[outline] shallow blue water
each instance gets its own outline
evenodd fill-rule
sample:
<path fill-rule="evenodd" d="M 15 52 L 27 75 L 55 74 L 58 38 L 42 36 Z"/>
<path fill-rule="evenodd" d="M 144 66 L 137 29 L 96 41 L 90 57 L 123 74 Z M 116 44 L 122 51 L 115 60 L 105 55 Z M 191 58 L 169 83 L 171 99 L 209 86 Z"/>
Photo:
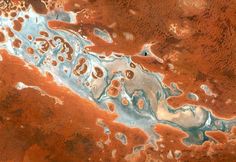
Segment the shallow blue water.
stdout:
<path fill-rule="evenodd" d="M 151 141 L 158 139 L 158 135 L 153 131 L 153 127 L 159 123 L 167 124 L 181 129 L 189 134 L 189 138 L 185 139 L 186 144 L 200 144 L 208 139 L 204 132 L 208 130 L 214 130 L 229 131 L 232 126 L 236 124 L 236 120 L 228 120 L 218 119 L 203 107 L 196 105 L 192 105 L 186 104 L 176 110 L 167 104 L 167 100 L 169 97 L 181 95 L 181 91 L 174 82 L 169 87 L 162 82 L 164 75 L 157 73 L 152 73 L 142 69 L 138 64 L 134 64 L 129 56 L 118 56 L 114 53 L 108 57 L 99 57 L 98 53 L 86 52 L 85 47 L 93 44 L 93 43 L 77 33 L 70 31 L 50 29 L 47 25 L 48 20 L 58 20 L 72 22 L 74 16 L 70 13 L 66 13 L 61 11 L 52 13 L 46 16 L 39 15 L 30 9 L 29 11 L 19 12 L 17 17 L 22 16 L 26 14 L 30 15 L 30 19 L 25 19 L 23 27 L 20 32 L 16 32 L 12 29 L 16 37 L 23 42 L 20 48 L 14 48 L 12 45 L 14 38 L 8 38 L 6 42 L 0 45 L 5 48 L 12 54 L 25 60 L 26 62 L 37 66 L 42 73 L 49 72 L 53 75 L 56 82 L 68 87 L 77 94 L 98 104 L 102 109 L 109 110 L 106 104 L 109 102 L 114 103 L 116 107 L 115 111 L 119 115 L 116 121 L 125 124 L 126 126 L 139 128 L 145 131 L 149 136 Z M 120 81 L 120 94 L 115 97 L 110 96 L 108 92 L 111 85 L 112 80 L 116 80 Z M 1 27 L 13 27 L 12 21 L 8 18 L 0 17 Z M 97 35 L 101 34 L 102 38 L 112 43 L 112 41 L 108 34 L 101 32 L 102 30 L 95 29 Z M 32 47 L 35 52 L 33 56 L 26 52 L 27 47 Z M 141 98 L 144 102 L 144 107 L 140 109 L 137 103 Z M 46 31 L 50 37 L 44 37 L 40 35 L 40 31 Z M 122 98 L 126 98 L 128 102 L 127 106 L 122 104 Z M 71 47 L 74 49 L 70 59 L 68 53 Z M 44 43 L 50 41 L 48 49 L 43 48 L 48 44 Z M 57 61 L 57 66 L 52 65 L 53 60 Z M 127 71 L 134 75 L 131 77 L 127 76 Z M 29 40 L 26 36 L 32 35 L 33 39 Z M 102 72 L 102 76 L 98 74 L 97 68 Z M 81 60 L 85 60 L 79 67 L 78 65 Z M 64 61 L 57 60 L 60 55 Z M 190 97 L 199 98 L 190 93 Z"/>

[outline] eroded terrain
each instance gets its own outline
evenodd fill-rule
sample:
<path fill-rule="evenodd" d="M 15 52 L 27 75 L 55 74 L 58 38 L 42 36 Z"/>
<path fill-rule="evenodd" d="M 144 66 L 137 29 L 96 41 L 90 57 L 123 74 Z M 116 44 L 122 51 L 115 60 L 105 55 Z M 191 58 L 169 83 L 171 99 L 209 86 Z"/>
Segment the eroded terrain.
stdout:
<path fill-rule="evenodd" d="M 235 1 L 186 0 L 164 1 L 132 1 L 120 0 L 80 1 L 76 0 L 58 1 L 20 1 L 16 0 L 8 1 L 0 1 L 1 15 L 0 45 L 1 49 L 0 62 L 0 84 L 1 138 L 0 161 L 21 161 L 25 162 L 48 161 L 64 162 L 83 161 L 224 161 L 234 162 L 236 156 L 235 133 L 236 118 L 235 114 L 236 96 L 235 57 L 236 5 Z"/>

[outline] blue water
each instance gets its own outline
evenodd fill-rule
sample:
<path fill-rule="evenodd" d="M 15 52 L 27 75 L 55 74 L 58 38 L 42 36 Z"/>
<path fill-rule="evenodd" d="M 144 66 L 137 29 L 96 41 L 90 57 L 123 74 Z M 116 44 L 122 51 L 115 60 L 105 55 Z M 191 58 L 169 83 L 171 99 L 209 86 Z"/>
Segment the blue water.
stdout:
<path fill-rule="evenodd" d="M 173 108 L 167 104 L 167 99 L 173 96 L 181 95 L 181 91 L 174 82 L 169 87 L 163 83 L 163 79 L 164 75 L 159 73 L 154 73 L 143 70 L 138 64 L 134 64 L 130 57 L 122 55 L 120 58 L 114 53 L 108 57 L 98 57 L 102 55 L 86 51 L 86 47 L 94 44 L 85 37 L 71 31 L 50 29 L 47 25 L 48 20 L 57 20 L 69 22 L 74 21 L 73 14 L 60 11 L 52 13 L 46 16 L 36 14 L 31 8 L 27 11 L 19 12 L 16 18 L 26 14 L 30 15 L 30 19 L 25 19 L 21 32 L 16 32 L 12 29 L 16 38 L 22 40 L 21 48 L 14 48 L 12 45 L 14 38 L 8 38 L 5 43 L 0 44 L 1 48 L 7 49 L 10 53 L 23 59 L 28 63 L 37 66 L 42 73 L 50 72 L 57 83 L 68 87 L 73 91 L 82 97 L 97 103 L 101 109 L 109 111 L 106 104 L 109 102 L 114 103 L 116 107 L 115 112 L 119 115 L 115 121 L 130 127 L 140 128 L 150 137 L 149 140 L 154 141 L 160 137 L 153 131 L 153 127 L 158 123 L 162 123 L 176 127 L 186 132 L 190 135 L 185 141 L 186 144 L 200 144 L 207 140 L 209 140 L 205 134 L 205 131 L 210 130 L 230 131 L 231 127 L 236 124 L 236 119 L 228 120 L 219 119 L 213 115 L 202 106 L 186 104 L 176 109 Z M 108 92 L 111 85 L 112 80 L 116 80 L 120 81 L 120 92 L 118 96 L 114 97 L 110 96 Z M 102 32 L 103 30 L 96 28 L 96 35 L 112 44 L 112 40 L 108 33 Z M 12 19 L 0 17 L 1 27 L 13 27 Z M 72 60 L 68 59 L 69 46 L 73 47 Z M 35 52 L 33 56 L 26 52 L 27 47 L 32 47 Z M 137 104 L 141 98 L 144 102 L 144 106 L 141 110 Z M 40 31 L 46 31 L 50 37 L 44 37 L 40 35 Z M 45 43 L 51 41 L 53 45 L 49 44 L 49 48 L 44 51 Z M 121 99 L 126 98 L 129 105 L 122 105 Z M 101 69 L 103 75 L 99 76 L 95 68 Z M 76 70 L 77 66 L 82 59 L 86 61 Z M 133 72 L 133 77 L 129 78 L 126 71 Z M 54 59 L 58 62 L 57 67 L 51 64 Z M 60 63 L 58 56 L 64 57 L 64 61 Z M 34 39 L 28 40 L 27 35 L 32 35 Z M 45 41 L 36 41 L 37 38 L 43 38 Z M 188 96 L 194 99 L 199 98 L 193 95 Z M 84 68 L 87 68 L 86 72 L 82 73 Z M 55 38 L 59 36 L 59 40 Z M 132 63 L 136 66 L 131 66 Z"/>

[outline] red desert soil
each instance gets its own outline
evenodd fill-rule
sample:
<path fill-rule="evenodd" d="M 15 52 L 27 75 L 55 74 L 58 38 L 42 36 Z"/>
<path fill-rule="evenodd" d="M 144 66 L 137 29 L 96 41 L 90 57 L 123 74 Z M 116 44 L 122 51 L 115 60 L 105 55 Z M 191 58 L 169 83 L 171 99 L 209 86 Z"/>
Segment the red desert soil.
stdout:
<path fill-rule="evenodd" d="M 77 13 L 77 23 L 71 24 L 59 21 L 52 21 L 48 22 L 50 27 L 56 29 L 61 28 L 78 32 L 94 42 L 95 46 L 89 47 L 88 50 L 97 52 L 101 52 L 109 55 L 112 51 L 131 55 L 134 62 L 138 63 L 150 71 L 159 72 L 165 75 L 165 82 L 168 86 L 172 82 L 176 82 L 183 93 L 181 96 L 169 99 L 169 103 L 177 108 L 184 103 L 189 103 L 200 104 L 208 108 L 216 115 L 223 118 L 231 118 L 236 116 L 236 22 L 236 0 L 167 0 L 163 1 L 149 0 L 145 1 L 141 0 L 117 0 L 113 1 L 109 0 L 85 0 L 81 1 L 77 0 L 70 0 L 54 1 L 50 2 L 38 0 L 35 1 L 27 0 L 23 6 L 28 7 L 31 3 L 36 12 L 44 15 L 48 10 L 56 8 L 61 5 L 67 11 L 72 11 Z M 94 27 L 105 29 L 109 32 L 113 39 L 113 43 L 107 43 L 92 34 Z M 200 88 L 200 84 L 207 84 L 217 96 L 207 96 Z M 150 46 L 153 54 L 149 56 L 140 56 L 139 53 L 145 44 Z M 197 102 L 189 100 L 186 96 L 190 92 L 195 92 L 200 98 Z M 15 0 L 16 3 L 21 1 Z"/>
<path fill-rule="evenodd" d="M 95 46 L 89 48 L 90 51 L 103 52 L 108 56 L 112 51 L 124 53 L 128 55 L 132 55 L 132 59 L 150 71 L 160 72 L 165 74 L 165 83 L 176 82 L 184 92 L 182 96 L 170 99 L 169 103 L 177 108 L 177 107 L 186 102 L 204 105 L 212 111 L 215 115 L 226 118 L 231 118 L 236 116 L 236 22 L 236 1 L 232 0 L 168 0 L 162 1 L 158 0 L 118 0 L 114 1 L 108 0 L 90 0 L 86 1 L 70 0 L 64 1 L 65 10 L 77 12 L 77 17 L 78 23 L 71 24 L 55 21 L 48 23 L 53 28 L 61 28 L 73 30 L 85 35 L 95 42 Z M 111 44 L 107 43 L 93 35 L 92 31 L 95 26 L 107 30 L 113 38 L 114 42 Z M 138 56 L 139 51 L 142 49 L 144 44 L 151 44 L 152 56 Z M 200 88 L 201 83 L 208 85 L 217 96 L 206 96 Z M 186 95 L 190 91 L 199 95 L 200 99 L 198 102 L 187 100 Z M 155 57 L 157 56 L 165 61 L 161 64 Z M 130 34 L 132 39 L 127 39 L 125 33 Z"/>
<path fill-rule="evenodd" d="M 66 88 L 56 85 L 50 76 L 42 76 L 38 70 L 33 67 L 27 67 L 24 62 L 18 58 L 11 56 L 1 49 L 0 53 L 4 59 L 0 64 L 0 140 L 0 162 L 14 161 L 15 162 L 56 162 L 101 161 L 122 161 L 126 154 L 131 154 L 134 146 L 144 144 L 147 138 L 141 130 L 133 128 L 128 128 L 120 124 L 112 122 L 115 118 L 116 114 L 103 111 L 94 104 L 86 100 L 79 97 Z M 38 90 L 32 88 L 28 88 L 20 90 L 14 88 L 18 82 L 22 82 L 27 85 L 36 86 L 45 91 L 48 95 L 41 94 Z M 128 145 L 124 145 L 114 137 L 116 132 L 123 132 L 127 137 Z M 105 142 L 108 138 L 102 127 L 96 124 L 98 119 L 101 119 L 111 132 L 110 137 L 110 141 Z M 64 103 L 56 103 L 54 97 L 56 97 Z M 98 147 L 97 143 L 99 140 L 103 148 Z M 115 157 L 111 156 L 113 150 L 116 150 Z"/>
<path fill-rule="evenodd" d="M 0 162 L 82 162 L 89 161 L 120 162 L 124 161 L 139 162 L 155 160 L 168 161 L 174 161 L 178 160 L 187 162 L 188 161 L 221 161 L 234 162 L 236 155 L 236 128 L 229 133 L 213 132 L 209 132 L 207 135 L 214 138 L 216 142 L 206 142 L 201 146 L 192 146 L 188 147 L 182 143 L 182 139 L 188 136 L 185 133 L 175 128 L 168 126 L 159 124 L 155 129 L 161 135 L 161 139 L 157 142 L 158 148 L 157 150 L 148 145 L 139 153 L 131 155 L 133 147 L 145 144 L 147 137 L 141 130 L 133 128 L 128 128 L 120 124 L 112 122 L 116 118 L 116 114 L 103 111 L 99 109 L 96 105 L 85 99 L 83 99 L 66 88 L 55 84 L 50 75 L 42 76 L 38 70 L 34 67 L 28 66 L 20 59 L 10 55 L 5 51 L 1 49 L 0 53 L 3 59 L 0 63 L 0 135 Z M 124 145 L 114 137 L 116 132 L 122 132 L 127 136 L 128 144 Z M 16 87 L 17 82 L 22 82 L 27 85 L 32 86 L 36 86 L 41 89 L 44 93 L 32 88 L 26 88 L 19 91 Z M 102 119 L 103 123 L 111 130 L 110 142 L 102 127 L 96 124 L 98 119 Z M 57 103 L 55 98 L 62 101 L 62 103 Z"/>
<path fill-rule="evenodd" d="M 69 24 L 55 21 L 48 24 L 53 28 L 62 28 L 69 29 L 79 32 L 95 42 L 96 46 L 90 47 L 90 51 L 103 52 L 108 55 L 113 51 L 131 55 L 134 62 L 139 63 L 145 68 L 151 71 L 164 73 L 166 83 L 175 82 L 184 92 L 182 96 L 171 98 L 168 102 L 177 107 L 184 103 L 202 104 L 207 107 L 215 114 L 221 117 L 227 118 L 236 116 L 236 1 L 230 0 L 136 0 L 62 0 L 65 10 L 77 12 L 77 24 Z M 134 146 L 144 144 L 147 138 L 141 130 L 128 128 L 120 124 L 112 122 L 115 118 L 115 114 L 102 111 L 93 103 L 81 98 L 64 87 L 56 85 L 50 76 L 43 77 L 33 66 L 29 68 L 19 59 L 9 55 L 6 51 L 0 51 L 3 59 L 0 63 L 0 162 L 56 162 L 113 161 L 124 161 L 125 156 L 128 161 L 165 161 L 177 161 L 180 153 L 179 160 L 184 162 L 197 161 L 201 162 L 220 161 L 235 162 L 236 156 L 236 128 L 229 133 L 215 132 L 207 132 L 208 136 L 213 138 L 215 142 L 206 142 L 200 146 L 186 146 L 181 142 L 187 135 L 181 131 L 166 125 L 157 125 L 156 130 L 162 137 L 158 144 L 158 150 L 147 146 L 138 154 L 126 156 L 131 153 Z M 37 13 L 47 14 L 47 5 L 51 9 L 56 8 L 59 1 L 48 2 L 39 0 L 25 0 L 26 4 L 22 9 L 31 4 Z M 113 36 L 114 43 L 109 44 L 94 36 L 92 32 L 94 27 L 105 29 Z M 37 90 L 30 88 L 19 90 L 15 88 L 16 82 L 22 82 L 28 85 L 37 86 L 51 96 L 43 95 Z M 96 124 L 97 119 L 102 119 L 111 131 L 111 143 L 106 144 L 107 136 L 102 128 Z M 137 56 L 144 44 L 152 44 L 151 49 L 154 55 L 148 56 Z M 125 133 L 128 139 L 128 145 L 121 144 L 115 137 L 115 132 Z M 217 96 L 206 96 L 200 88 L 201 83 L 208 85 Z M 196 102 L 187 99 L 186 94 L 191 91 L 199 95 L 200 100 Z M 63 105 L 55 104 L 55 99 L 52 95 L 63 101 Z M 163 63 L 157 60 L 156 56 L 163 59 Z M 13 0 L 14 4 L 21 1 Z M 0 36 L 3 41 L 4 37 Z"/>

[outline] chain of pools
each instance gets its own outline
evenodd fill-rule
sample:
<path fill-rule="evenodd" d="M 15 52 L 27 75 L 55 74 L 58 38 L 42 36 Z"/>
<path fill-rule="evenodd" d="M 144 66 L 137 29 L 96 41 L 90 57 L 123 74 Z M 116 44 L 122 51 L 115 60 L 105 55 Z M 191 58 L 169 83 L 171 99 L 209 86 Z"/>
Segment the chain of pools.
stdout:
<path fill-rule="evenodd" d="M 26 11 L 22 11 L 14 18 L 0 17 L 1 28 L 9 27 L 14 34 L 14 37 L 7 37 L 5 42 L 0 44 L 0 47 L 6 49 L 12 54 L 21 58 L 28 63 L 37 66 L 42 73 L 49 72 L 52 74 L 56 82 L 66 86 L 81 96 L 97 103 L 103 109 L 109 110 L 107 103 L 113 103 L 116 107 L 115 111 L 118 115 L 116 121 L 125 124 L 126 126 L 140 128 L 148 134 L 150 141 L 155 141 L 159 135 L 155 133 L 153 129 L 156 124 L 161 123 L 167 124 L 180 129 L 189 134 L 189 137 L 184 140 L 185 144 L 200 144 L 209 139 L 204 132 L 211 130 L 229 131 L 236 123 L 236 119 L 228 120 L 219 119 L 213 115 L 203 107 L 195 105 L 186 104 L 176 110 L 167 104 L 167 98 L 182 94 L 174 82 L 169 88 L 162 81 L 164 75 L 149 72 L 138 65 L 133 63 L 130 57 L 116 54 L 106 57 L 102 57 L 98 54 L 86 51 L 85 47 L 93 44 L 93 43 L 77 33 L 63 30 L 54 30 L 49 28 L 47 22 L 51 20 L 58 20 L 70 23 L 74 21 L 74 14 L 61 11 L 53 12 L 45 16 L 35 13 L 31 8 Z M 29 15 L 29 19 L 25 19 L 21 31 L 15 31 L 13 21 L 20 17 L 24 17 L 25 15 Z M 113 42 L 109 35 L 96 28 L 95 33 L 103 39 L 111 43 Z M 20 48 L 15 48 L 11 45 L 16 38 L 22 42 Z M 4 34 L 7 35 L 7 31 L 3 30 Z"/>

